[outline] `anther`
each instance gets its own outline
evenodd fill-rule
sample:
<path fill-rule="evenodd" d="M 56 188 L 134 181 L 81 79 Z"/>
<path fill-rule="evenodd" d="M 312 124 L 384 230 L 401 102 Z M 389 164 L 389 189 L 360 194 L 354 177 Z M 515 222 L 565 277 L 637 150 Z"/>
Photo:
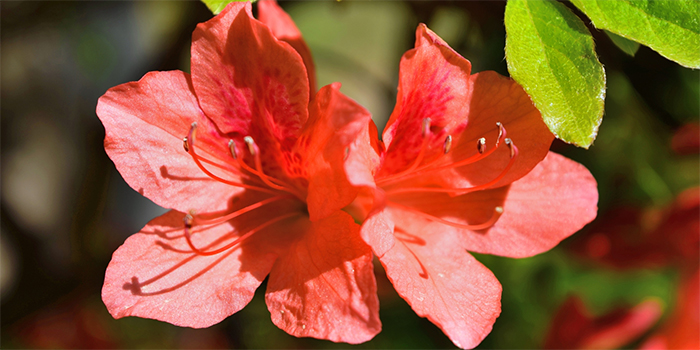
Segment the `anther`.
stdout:
<path fill-rule="evenodd" d="M 496 206 L 498 207 L 494 207 L 496 208 L 494 209 L 496 213 L 501 214 L 505 211 L 504 210 L 502 206 Z"/>
<path fill-rule="evenodd" d="M 192 215 L 188 213 L 185 216 L 183 219 L 185 227 L 185 228 L 190 229 L 191 229 L 193 225 L 194 219 Z"/>
<path fill-rule="evenodd" d="M 510 151 L 510 158 L 513 158 L 515 155 L 515 150 L 513 147 L 512 141 L 510 138 L 506 138 L 504 141 L 505 143 L 508 147 Z"/>
<path fill-rule="evenodd" d="M 422 135 L 424 138 L 428 136 L 428 133 L 430 130 L 431 119 L 429 118 L 425 118 L 422 122 Z"/>
<path fill-rule="evenodd" d="M 349 147 L 346 147 L 344 153 L 344 157 L 343 159 L 344 161 L 348 159 L 350 151 Z"/>
<path fill-rule="evenodd" d="M 255 156 L 257 152 L 256 151 L 256 146 L 254 141 L 252 137 L 250 136 L 245 136 L 244 139 L 244 141 L 248 147 L 249 151 L 251 154 L 251 155 Z"/>
<path fill-rule="evenodd" d="M 444 153 L 446 154 L 450 151 L 452 142 L 452 136 L 450 135 L 448 135 L 445 140 L 444 145 Z"/>
<path fill-rule="evenodd" d="M 478 139 L 477 144 L 477 149 L 480 154 L 482 154 L 485 152 L 486 148 L 486 140 L 483 136 L 482 138 Z"/>
<path fill-rule="evenodd" d="M 183 145 L 184 149 L 188 154 L 189 152 L 189 148 L 188 139 L 189 138 L 185 137 L 183 139 Z"/>
<path fill-rule="evenodd" d="M 499 132 L 498 137 L 498 141 L 502 137 L 504 129 L 501 122 L 496 122 L 497 127 Z"/>
<path fill-rule="evenodd" d="M 231 154 L 234 159 L 237 159 L 237 151 L 235 142 L 231 139 L 230 139 L 228 143 L 228 146 Z"/>

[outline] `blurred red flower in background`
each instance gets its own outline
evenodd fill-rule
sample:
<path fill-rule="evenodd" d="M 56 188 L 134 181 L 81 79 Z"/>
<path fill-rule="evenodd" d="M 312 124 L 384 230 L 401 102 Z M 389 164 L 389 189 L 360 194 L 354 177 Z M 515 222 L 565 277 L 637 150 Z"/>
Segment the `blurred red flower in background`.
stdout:
<path fill-rule="evenodd" d="M 423 24 L 417 30 L 415 48 L 406 52 L 401 61 L 397 102 L 383 135 L 383 142 L 378 140 L 376 127 L 371 123 L 362 137 L 350 147 L 347 166 L 352 183 L 365 188 L 350 210 L 367 219 L 362 225 L 362 234 L 380 260 L 396 290 L 412 307 L 415 312 L 437 324 L 458 347 L 469 348 L 478 345 L 490 331 L 500 312 L 501 285 L 490 271 L 466 251 L 513 257 L 526 257 L 547 251 L 596 217 L 598 195 L 595 180 L 584 167 L 559 155 L 548 152 L 553 137 L 523 89 L 513 81 L 494 72 L 471 73 L 471 64 Z"/>
<path fill-rule="evenodd" d="M 580 298 L 572 296 L 565 301 L 552 319 L 551 327 L 546 338 L 544 349 L 616 349 L 628 344 L 646 332 L 658 321 L 662 314 L 662 304 L 656 299 L 647 300 L 630 309 L 620 308 L 597 317 L 592 316 Z"/>
<path fill-rule="evenodd" d="M 579 255 L 606 265 L 621 269 L 674 267 L 680 271 L 680 284 L 673 311 L 657 332 L 646 339 L 641 345 L 641 349 L 696 349 L 700 348 L 700 240 L 700 188 L 690 188 L 679 194 L 674 202 L 665 209 L 618 208 L 611 210 L 591 227 L 590 232 L 572 245 L 572 249 Z M 545 344 L 547 348 L 569 348 L 576 349 L 593 348 L 612 349 L 627 345 L 638 339 L 654 326 L 659 316 L 643 303 L 631 310 L 617 310 L 597 318 L 584 316 L 586 311 L 580 306 L 572 306 L 572 301 L 567 301 L 561 307 L 554 319 Z"/>
<path fill-rule="evenodd" d="M 381 328 L 371 250 L 359 237 L 359 226 L 342 208 L 354 199 L 356 191 L 348 182 L 343 167 L 346 148 L 371 117 L 363 108 L 339 92 L 340 84 L 325 86 L 310 100 L 314 92 L 314 74 L 310 54 L 292 20 L 273 2 L 260 1 L 261 20 L 271 22 L 271 27 L 252 18 L 251 3 L 233 3 L 209 22 L 199 24 L 193 34 L 191 75 L 180 71 L 148 73 L 142 80 L 113 87 L 98 102 L 97 113 L 106 128 L 105 149 L 129 185 L 161 206 L 173 209 L 134 234 L 115 252 L 106 273 L 101 297 L 113 317 L 139 316 L 197 328 L 210 326 L 243 308 L 269 273 L 266 300 L 274 324 L 291 334 L 354 343 L 370 340 Z"/>

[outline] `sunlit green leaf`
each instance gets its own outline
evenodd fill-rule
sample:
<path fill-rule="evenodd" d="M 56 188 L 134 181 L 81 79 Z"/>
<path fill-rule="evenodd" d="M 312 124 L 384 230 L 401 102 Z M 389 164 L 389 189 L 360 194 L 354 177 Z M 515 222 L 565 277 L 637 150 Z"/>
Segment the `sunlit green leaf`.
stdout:
<path fill-rule="evenodd" d="M 506 39 L 506 56 L 508 69 L 512 77 L 523 86 L 541 113 L 546 124 L 555 135 L 564 141 L 586 148 L 590 146 L 595 138 L 603 115 L 605 92 L 605 72 L 595 53 L 593 38 L 581 20 L 563 5 L 555 1 L 529 0 L 508 0 L 505 13 Z"/>
<path fill-rule="evenodd" d="M 597 28 L 606 30 L 648 46 L 665 57 L 687 67 L 700 68 L 700 2 L 694 0 L 572 0 L 575 6 L 582 10 L 591 20 Z"/>
<path fill-rule="evenodd" d="M 625 38 L 608 31 L 605 32 L 614 44 L 624 52 L 630 56 L 634 56 L 639 48 L 640 44 L 634 41 Z"/>
<path fill-rule="evenodd" d="M 236 2 L 245 2 L 247 1 L 254 2 L 257 0 L 201 0 L 215 15 L 220 13 L 229 3 Z"/>

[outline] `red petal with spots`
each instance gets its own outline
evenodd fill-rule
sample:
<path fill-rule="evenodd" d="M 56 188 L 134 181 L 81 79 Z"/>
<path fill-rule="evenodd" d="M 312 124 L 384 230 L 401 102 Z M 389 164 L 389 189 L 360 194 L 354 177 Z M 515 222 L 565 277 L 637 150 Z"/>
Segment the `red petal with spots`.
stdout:
<path fill-rule="evenodd" d="M 434 33 L 421 23 L 417 30 L 416 48 L 408 51 L 401 59 L 397 102 L 386 126 L 383 136 L 387 149 L 381 174 L 392 174 L 410 167 L 420 152 L 423 142 L 423 125 L 425 118 L 430 118 L 430 130 L 436 133 L 429 137 L 425 159 L 430 159 L 443 152 L 442 146 L 447 135 L 462 128 L 468 122 L 469 108 L 469 79 L 471 64 L 448 46 Z"/>
<path fill-rule="evenodd" d="M 500 312 L 501 285 L 492 273 L 462 248 L 458 238 L 454 233 L 435 231 L 426 226 L 428 222 L 415 216 L 394 217 L 397 223 L 396 244 L 379 259 L 384 266 L 388 277 L 397 291 L 411 306 L 419 316 L 425 317 L 442 329 L 455 345 L 461 348 L 472 348 L 479 344 L 488 334 Z"/>
<path fill-rule="evenodd" d="M 198 122 L 202 134 L 206 133 L 209 125 L 198 105 L 188 74 L 178 71 L 148 73 L 141 80 L 120 85 L 109 90 L 99 100 L 96 112 L 106 129 L 105 150 L 123 177 L 130 186 L 159 205 L 183 211 L 194 209 L 205 212 L 225 209 L 229 200 L 239 189 L 211 180 L 200 170 L 183 147 L 183 139 L 189 132 L 191 123 Z M 211 158 L 230 158 L 219 150 L 208 148 Z"/>
<path fill-rule="evenodd" d="M 348 214 L 339 212 L 322 220 L 297 227 L 304 232 L 303 238 L 289 246 L 287 250 L 278 260 L 271 271 L 267 289 L 266 299 L 274 324 L 292 335 L 326 339 L 338 342 L 357 343 L 368 341 L 381 330 L 378 311 L 379 307 L 375 280 L 373 270 L 371 249 L 358 237 L 359 227 Z"/>
<path fill-rule="evenodd" d="M 279 154 L 281 149 L 291 147 L 307 118 L 307 105 L 309 101 L 309 87 L 306 69 L 300 55 L 288 44 L 277 40 L 268 27 L 251 17 L 249 3 L 232 4 L 210 21 L 198 25 L 193 34 L 191 70 L 194 88 L 201 107 L 220 129 L 224 133 L 239 137 L 252 136 L 264 154 L 272 155 Z"/>
<path fill-rule="evenodd" d="M 407 52 L 401 60 L 399 88 L 396 106 L 387 125 L 384 138 L 388 148 L 379 178 L 391 175 L 410 168 L 417 161 L 424 165 L 445 166 L 452 170 L 437 172 L 426 172 L 424 176 L 413 176 L 412 181 L 416 183 L 435 183 L 451 187 L 465 187 L 484 184 L 496 178 L 506 167 L 510 159 L 510 151 L 502 140 L 498 151 L 470 166 L 450 168 L 449 165 L 477 154 L 477 140 L 485 137 L 487 149 L 495 146 L 499 133 L 497 122 L 501 123 L 520 152 L 507 174 L 491 187 L 502 186 L 522 177 L 544 158 L 554 137 L 543 122 L 539 113 L 523 89 L 511 79 L 503 77 L 494 72 L 486 72 L 470 75 L 471 66 L 469 61 L 458 55 L 432 31 L 421 25 L 417 31 L 416 48 Z M 448 135 L 453 139 L 448 155 L 444 155 Z M 430 130 L 422 130 L 429 125 Z"/>
<path fill-rule="evenodd" d="M 257 233 L 242 245 L 212 256 L 204 256 L 193 252 L 184 238 L 183 213 L 171 211 L 152 221 L 138 233 L 130 236 L 114 254 L 106 272 L 105 281 L 102 291 L 102 299 L 113 317 L 136 316 L 164 321 L 180 326 L 199 328 L 211 326 L 243 308 L 252 298 L 256 289 L 271 269 L 279 251 L 271 242 L 282 242 L 283 235 L 273 237 L 273 228 Z M 213 249 L 232 240 L 234 228 L 228 223 L 193 233 L 193 243 L 200 248 Z"/>
<path fill-rule="evenodd" d="M 279 6 L 275 0 L 262 0 L 258 2 L 259 20 L 270 28 L 275 37 L 290 44 L 301 56 L 306 67 L 309 81 L 310 95 L 313 96 L 316 91 L 316 76 L 313 59 L 310 51 L 299 30 L 289 15 Z"/>
<path fill-rule="evenodd" d="M 350 144 L 354 141 L 371 119 L 369 112 L 361 106 L 340 92 L 340 82 L 324 87 L 320 90 L 310 105 L 310 118 L 295 148 L 294 154 L 299 154 L 301 158 L 307 160 L 298 171 L 307 173 L 309 181 L 307 202 L 309 214 L 312 221 L 325 217 L 347 205 L 356 197 L 358 190 L 348 180 L 344 166 L 345 160 L 348 156 Z"/>

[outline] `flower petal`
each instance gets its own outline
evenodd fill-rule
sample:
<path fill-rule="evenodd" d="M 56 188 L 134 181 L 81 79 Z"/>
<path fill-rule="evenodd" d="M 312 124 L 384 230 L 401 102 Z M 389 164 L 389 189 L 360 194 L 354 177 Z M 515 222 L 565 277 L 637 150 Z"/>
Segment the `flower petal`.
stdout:
<path fill-rule="evenodd" d="M 310 107 L 310 118 L 295 147 L 295 153 L 300 154 L 305 161 L 302 165 L 309 179 L 307 202 L 309 214 L 312 221 L 326 217 L 352 202 L 356 196 L 358 189 L 349 183 L 344 166 L 345 159 L 348 155 L 350 145 L 371 119 L 369 112 L 339 91 L 340 82 L 323 87 L 317 94 Z"/>
<path fill-rule="evenodd" d="M 370 249 L 359 237 L 358 227 L 349 215 L 339 211 L 337 213 L 320 221 L 310 222 L 304 228 L 303 239 L 289 246 L 285 254 L 281 256 L 271 271 L 267 289 L 266 300 L 272 316 L 273 323 L 290 334 L 300 337 L 305 336 L 331 340 L 336 342 L 359 343 L 368 341 L 381 330 L 378 311 L 379 307 Z"/>
<path fill-rule="evenodd" d="M 453 234 L 427 229 L 423 220 L 414 216 L 397 217 L 396 244 L 380 260 L 396 290 L 411 306 L 419 316 L 425 317 L 442 329 L 455 345 L 461 348 L 472 348 L 478 345 L 489 333 L 500 312 L 501 285 L 492 273 L 462 248 L 457 237 Z M 413 235 L 408 232 L 418 233 Z"/>
<path fill-rule="evenodd" d="M 184 238 L 184 214 L 176 211 L 171 211 L 153 220 L 138 233 L 133 235 L 115 252 L 107 269 L 101 297 L 113 317 L 136 316 L 164 321 L 180 326 L 199 328 L 211 326 L 243 308 L 252 298 L 256 289 L 270 271 L 279 252 L 270 242 L 279 242 L 279 238 L 270 240 L 271 230 L 263 231 L 254 235 L 239 246 L 211 256 L 204 256 L 193 252 Z M 219 246 L 230 242 L 233 229 L 230 224 L 221 224 L 202 231 L 193 228 L 193 243 L 202 249 L 210 245 Z"/>
<path fill-rule="evenodd" d="M 240 190 L 211 179 L 197 167 L 191 156 L 183 148 L 183 139 L 188 133 L 191 122 L 199 122 L 203 134 L 209 124 L 199 107 L 188 74 L 180 71 L 147 73 L 141 80 L 120 85 L 110 89 L 99 99 L 96 111 L 105 128 L 105 150 L 126 182 L 134 189 L 161 206 L 187 212 L 190 208 L 202 211 L 212 211 L 225 209 L 229 198 Z M 210 147 L 208 151 L 215 153 L 214 158 L 223 157 Z"/>
<path fill-rule="evenodd" d="M 555 153 L 550 152 L 545 159 L 523 178 L 511 184 L 504 206 L 504 212 L 496 224 L 484 233 L 473 233 L 463 236 L 468 250 L 476 252 L 511 257 L 529 257 L 549 250 L 593 220 L 597 213 L 598 194 L 596 181 L 587 169 L 580 164 Z"/>
<path fill-rule="evenodd" d="M 426 148 L 423 159 L 431 159 L 438 154 L 442 154 L 445 137 L 457 129 L 463 128 L 468 121 L 469 101 L 469 77 L 471 69 L 471 63 L 459 55 L 422 23 L 417 29 L 415 48 L 405 53 L 401 60 L 400 66 L 397 102 L 384 131 L 383 137 L 387 150 L 381 174 L 392 174 L 410 167 L 416 159 L 422 148 Z M 430 118 L 430 136 L 424 136 L 423 124 L 426 118 Z M 423 146 L 424 137 L 429 138 L 427 146 Z"/>
<path fill-rule="evenodd" d="M 496 223 L 488 229 L 475 231 L 434 222 L 434 229 L 459 233 L 467 250 L 487 254 L 492 254 L 516 258 L 532 256 L 547 251 L 594 219 L 596 215 L 598 195 L 595 180 L 585 167 L 558 154 L 550 153 L 532 172 L 509 186 L 452 197 L 445 194 L 426 193 L 422 194 L 406 194 L 399 197 L 390 197 L 390 201 L 412 208 L 416 213 L 425 213 L 454 223 L 474 225 L 486 223 L 495 215 L 495 208 L 501 206 L 504 211 Z M 409 211 L 405 215 L 412 215 Z"/>
<path fill-rule="evenodd" d="M 288 43 L 299 53 L 302 58 L 307 70 L 309 80 L 310 96 L 313 96 L 316 91 L 316 76 L 313 59 L 309 48 L 303 38 L 301 33 L 289 15 L 278 5 L 276 0 L 262 0 L 258 2 L 259 20 L 269 27 L 275 37 L 280 40 Z"/>
<path fill-rule="evenodd" d="M 231 3 L 219 15 L 204 23 L 199 24 L 193 33 L 192 60 L 191 64 L 193 85 L 201 107 L 224 134 L 234 133 L 241 137 L 252 136 L 260 148 L 268 154 L 278 154 L 279 148 L 291 147 L 307 118 L 307 105 L 309 101 L 309 89 L 306 69 L 300 56 L 289 44 L 278 41 L 267 26 L 252 18 L 250 3 Z"/>
<path fill-rule="evenodd" d="M 510 183 L 526 175 L 546 156 L 554 137 L 542 120 L 541 116 L 521 86 L 511 79 L 504 77 L 493 71 L 484 71 L 470 76 L 470 90 L 469 121 L 463 133 L 453 142 L 452 161 L 457 161 L 475 155 L 477 140 L 482 137 L 486 137 L 488 149 L 493 147 L 498 137 L 498 129 L 495 123 L 500 122 L 506 130 L 506 134 L 518 148 L 519 152 L 512 166 L 505 176 L 490 188 L 496 188 Z M 510 150 L 502 142 L 497 151 L 472 165 L 455 169 L 458 176 L 451 178 L 447 185 L 454 187 L 466 187 L 484 184 L 494 179 L 502 173 L 510 160 Z"/>

